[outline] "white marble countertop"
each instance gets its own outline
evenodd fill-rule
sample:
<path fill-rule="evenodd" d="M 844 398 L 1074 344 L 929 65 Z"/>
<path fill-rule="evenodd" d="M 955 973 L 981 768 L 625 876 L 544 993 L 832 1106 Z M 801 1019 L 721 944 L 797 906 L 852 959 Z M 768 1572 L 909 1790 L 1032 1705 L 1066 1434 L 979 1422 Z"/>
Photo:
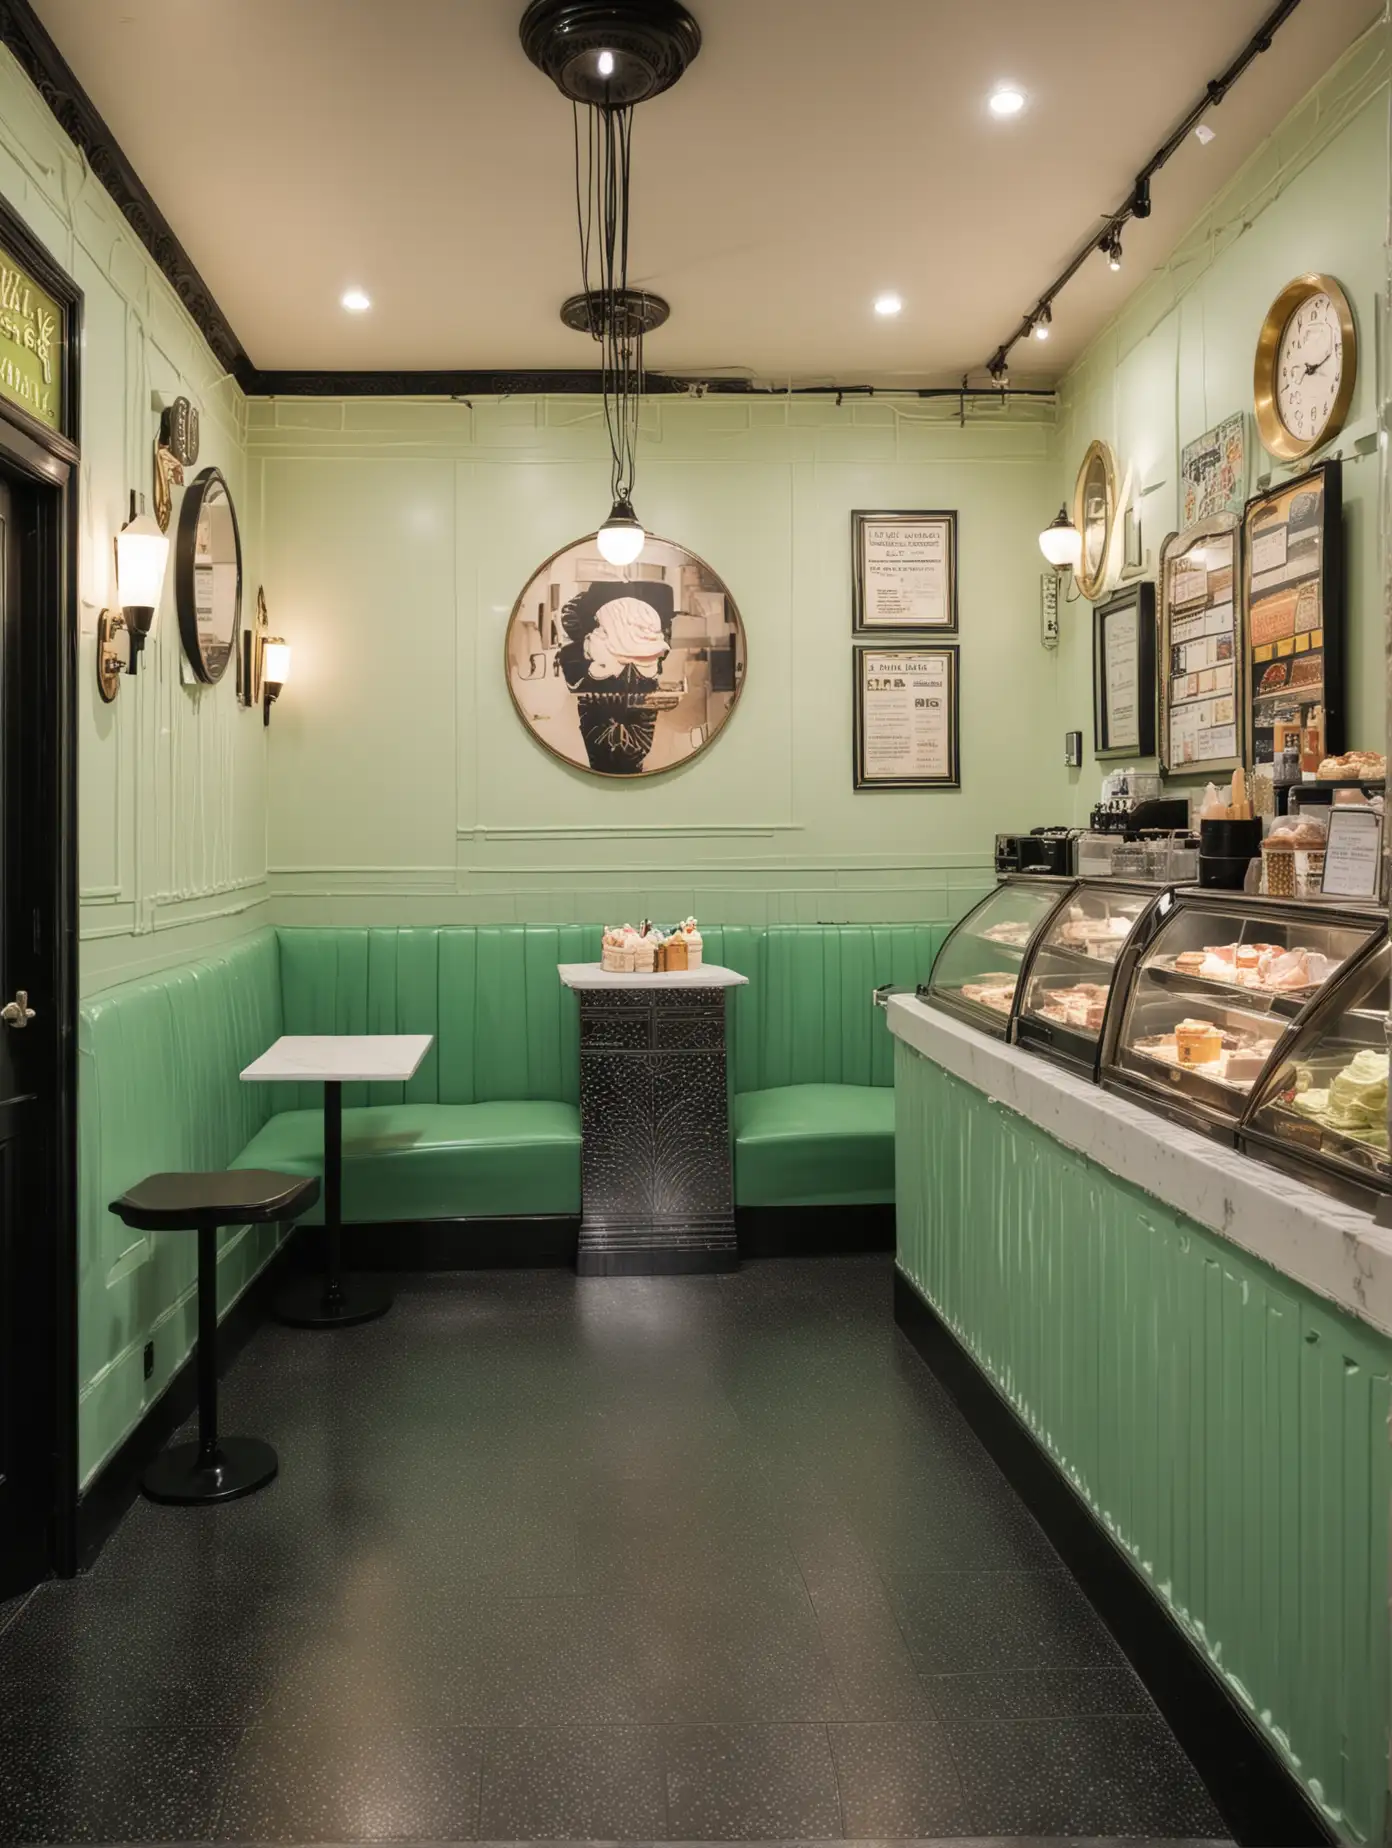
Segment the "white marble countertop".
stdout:
<path fill-rule="evenodd" d="M 1371 1212 L 1357 1210 L 1311 1186 L 1082 1079 L 1028 1052 L 995 1040 L 910 996 L 891 996 L 887 1009 L 890 1031 L 915 1050 L 1112 1173 L 1138 1187 L 1384 1333 L 1392 1335 L 1392 1233 L 1375 1226 Z"/>
<path fill-rule="evenodd" d="M 606 971 L 597 963 L 557 965 L 562 984 L 575 990 L 632 989 L 650 987 L 675 988 L 730 987 L 748 984 L 748 977 L 721 965 L 703 964 L 696 969 L 649 973 L 619 973 Z"/>
<path fill-rule="evenodd" d="M 239 1075 L 246 1081 L 403 1082 L 414 1075 L 432 1044 L 433 1035 L 345 1035 L 283 1036 Z"/>

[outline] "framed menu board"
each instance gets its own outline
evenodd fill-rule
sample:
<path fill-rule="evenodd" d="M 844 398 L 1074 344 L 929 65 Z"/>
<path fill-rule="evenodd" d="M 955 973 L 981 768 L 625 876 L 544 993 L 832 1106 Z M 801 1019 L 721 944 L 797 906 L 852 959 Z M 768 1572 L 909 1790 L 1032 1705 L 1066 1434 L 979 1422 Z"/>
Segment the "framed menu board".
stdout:
<path fill-rule="evenodd" d="M 856 511 L 852 512 L 853 576 L 853 632 L 858 634 L 922 630 L 957 632 L 957 515 L 955 511 Z"/>
<path fill-rule="evenodd" d="M 1155 588 L 1149 581 L 1130 584 L 1094 607 L 1093 678 L 1096 758 L 1147 757 L 1155 753 Z"/>
<path fill-rule="evenodd" d="M 1162 774 L 1229 773 L 1244 762 L 1245 711 L 1239 590 L 1240 519 L 1234 514 L 1222 514 L 1167 538 L 1160 552 L 1159 753 Z"/>
<path fill-rule="evenodd" d="M 960 789 L 958 648 L 954 645 L 913 644 L 895 648 L 855 647 L 854 784 L 855 789 Z"/>
<path fill-rule="evenodd" d="M 1250 708 L 1249 750 L 1253 764 L 1270 763 L 1293 742 L 1310 768 L 1343 749 L 1341 465 L 1334 459 L 1249 501 L 1243 515 L 1243 606 L 1245 677 Z"/>

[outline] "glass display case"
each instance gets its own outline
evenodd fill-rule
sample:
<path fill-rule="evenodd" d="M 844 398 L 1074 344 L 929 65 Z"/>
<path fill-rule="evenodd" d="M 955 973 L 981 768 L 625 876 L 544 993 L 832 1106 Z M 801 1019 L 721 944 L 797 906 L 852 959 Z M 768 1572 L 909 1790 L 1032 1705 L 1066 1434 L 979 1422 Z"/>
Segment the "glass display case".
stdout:
<path fill-rule="evenodd" d="M 1385 941 L 1310 1008 L 1306 1019 L 1258 1086 L 1238 1139 L 1243 1150 L 1318 1185 L 1358 1206 L 1371 1206 L 1392 1190 L 1388 1129 L 1388 1011 L 1392 949 Z"/>
<path fill-rule="evenodd" d="M 1170 889 L 1110 881 L 1081 882 L 1038 933 L 1025 974 L 1015 1028 L 1016 1041 L 1062 1063 L 1090 1078 L 1097 1078 L 1106 1020 L 1123 951 L 1134 938 L 1144 943 L 1174 900 Z"/>
<path fill-rule="evenodd" d="M 1385 922 L 1378 913 L 1214 891 L 1176 893 L 1175 902 L 1147 943 L 1126 948 L 1117 979 L 1126 1004 L 1113 1010 L 1104 1036 L 1103 1083 L 1138 1095 L 1167 1114 L 1232 1143 L 1254 1093 L 1282 1043 L 1331 981 L 1382 936 Z"/>
<path fill-rule="evenodd" d="M 929 984 L 918 992 L 927 1002 L 997 1037 L 1008 1038 L 1021 976 L 1036 936 L 1076 889 L 1073 880 L 1050 876 L 1022 874 L 1006 878 L 956 926 L 938 954 Z"/>

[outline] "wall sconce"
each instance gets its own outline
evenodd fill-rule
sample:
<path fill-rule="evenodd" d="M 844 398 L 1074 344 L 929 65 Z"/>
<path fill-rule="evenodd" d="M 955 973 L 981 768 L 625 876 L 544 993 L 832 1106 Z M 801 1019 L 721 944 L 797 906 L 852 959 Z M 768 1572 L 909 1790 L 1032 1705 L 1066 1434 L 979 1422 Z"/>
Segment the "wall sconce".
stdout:
<path fill-rule="evenodd" d="M 290 676 L 291 648 L 282 638 L 267 638 L 262 647 L 262 684 L 263 724 L 269 726 L 271 706 L 276 701 Z"/>
<path fill-rule="evenodd" d="M 112 703 L 118 696 L 122 674 L 129 671 L 131 655 L 130 633 L 120 612 L 105 608 L 99 615 L 96 632 L 96 666 L 99 694 L 104 703 Z"/>
<path fill-rule="evenodd" d="M 129 674 L 136 675 L 140 654 L 155 625 L 169 557 L 169 542 L 154 517 L 144 511 L 143 499 L 132 490 L 130 518 L 115 538 L 117 597 L 129 641 Z"/>
<path fill-rule="evenodd" d="M 1040 548 L 1047 561 L 1058 571 L 1073 572 L 1082 557 L 1082 537 L 1063 505 L 1058 514 L 1039 536 Z"/>

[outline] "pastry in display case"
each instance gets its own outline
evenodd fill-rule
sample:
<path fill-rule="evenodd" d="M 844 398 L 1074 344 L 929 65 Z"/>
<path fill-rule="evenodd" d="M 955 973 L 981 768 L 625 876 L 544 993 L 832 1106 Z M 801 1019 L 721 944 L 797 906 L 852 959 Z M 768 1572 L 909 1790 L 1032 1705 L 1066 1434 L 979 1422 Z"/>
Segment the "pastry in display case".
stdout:
<path fill-rule="evenodd" d="M 1392 1190 L 1388 1127 L 1388 1008 L 1392 950 L 1385 941 L 1315 1004 L 1255 1094 L 1239 1139 L 1245 1151 L 1326 1188 L 1355 1205 L 1370 1206 Z"/>
<path fill-rule="evenodd" d="M 1023 874 L 1006 878 L 956 926 L 937 956 L 930 982 L 918 991 L 922 999 L 997 1037 L 1008 1037 L 1020 980 L 1035 937 L 1076 890 L 1074 882 L 1044 875 Z"/>
<path fill-rule="evenodd" d="M 1133 935 L 1144 941 L 1173 900 L 1170 891 L 1110 882 L 1081 883 L 1038 935 L 1026 974 L 1016 1025 L 1016 1040 L 1093 1078 L 1097 1076 L 1104 1027 L 1120 956 Z"/>
<path fill-rule="evenodd" d="M 1180 894 L 1148 943 L 1125 950 L 1127 1001 L 1108 1022 L 1103 1064 L 1107 1087 L 1137 1093 L 1176 1119 L 1232 1142 L 1256 1088 L 1285 1038 L 1334 978 L 1382 936 L 1385 923 L 1379 913 L 1197 890 Z"/>

